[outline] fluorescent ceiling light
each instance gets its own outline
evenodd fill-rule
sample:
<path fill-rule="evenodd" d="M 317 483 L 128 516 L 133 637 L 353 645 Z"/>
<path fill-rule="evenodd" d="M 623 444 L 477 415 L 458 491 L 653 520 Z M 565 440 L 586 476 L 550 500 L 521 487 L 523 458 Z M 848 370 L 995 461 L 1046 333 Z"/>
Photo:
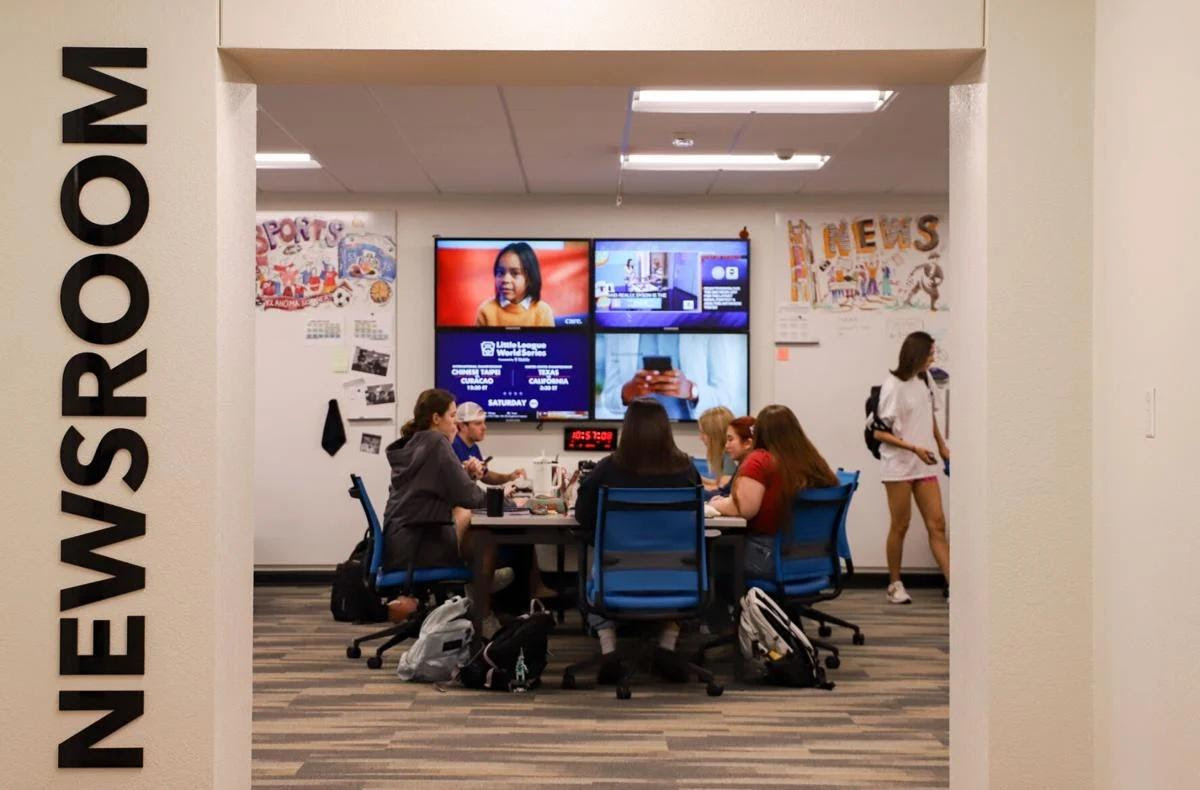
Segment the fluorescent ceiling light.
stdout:
<path fill-rule="evenodd" d="M 255 154 L 256 166 L 260 169 L 313 169 L 321 167 L 320 163 L 312 158 L 310 154 L 304 152 L 282 153 L 260 153 Z"/>
<path fill-rule="evenodd" d="M 881 108 L 894 93 L 890 91 L 874 89 L 870 90 L 663 90 L 652 89 L 634 91 L 632 109 L 636 112 L 689 113 L 851 113 L 874 112 Z"/>
<path fill-rule="evenodd" d="M 799 171 L 818 170 L 829 160 L 829 156 L 816 154 L 795 154 L 785 160 L 774 154 L 733 154 L 721 155 L 699 154 L 627 154 L 621 158 L 621 168 L 627 170 L 681 171 L 718 171 L 727 170 L 750 171 Z"/>

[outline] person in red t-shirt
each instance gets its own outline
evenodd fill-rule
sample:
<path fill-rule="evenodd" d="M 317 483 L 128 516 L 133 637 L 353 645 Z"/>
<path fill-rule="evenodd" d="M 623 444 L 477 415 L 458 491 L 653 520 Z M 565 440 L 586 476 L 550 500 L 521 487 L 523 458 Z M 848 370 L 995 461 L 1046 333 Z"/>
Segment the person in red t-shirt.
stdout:
<path fill-rule="evenodd" d="M 807 437 L 793 412 L 784 405 L 770 405 L 760 411 L 753 426 L 754 449 L 741 464 L 734 479 L 731 497 L 716 497 L 709 502 L 723 515 L 738 516 L 747 519 L 748 529 L 745 557 L 745 570 L 749 578 L 775 578 L 774 536 L 790 519 L 791 502 L 797 492 L 810 487 L 825 487 L 837 485 L 837 476 Z"/>

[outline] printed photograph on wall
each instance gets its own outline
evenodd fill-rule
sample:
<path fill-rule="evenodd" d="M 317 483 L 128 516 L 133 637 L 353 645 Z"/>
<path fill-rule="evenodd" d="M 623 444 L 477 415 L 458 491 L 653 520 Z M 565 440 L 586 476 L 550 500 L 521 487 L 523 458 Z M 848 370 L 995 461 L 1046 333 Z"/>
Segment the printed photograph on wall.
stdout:
<path fill-rule="evenodd" d="M 390 360 L 389 354 L 356 346 L 351 365 L 352 370 L 386 377 Z"/>
<path fill-rule="evenodd" d="M 378 305 L 391 301 L 396 277 L 396 249 L 394 241 L 388 236 L 350 227 L 344 220 L 318 216 L 284 216 L 264 218 L 256 224 L 255 287 L 255 305 L 264 310 L 275 309 L 289 311 L 322 307 L 340 308 L 357 301 Z"/>
<path fill-rule="evenodd" d="M 789 261 L 789 302 L 815 309 L 840 312 L 857 311 L 919 311 L 936 312 L 949 310 L 945 295 L 946 262 L 943 258 L 943 219 L 936 214 L 894 215 L 880 214 L 871 216 L 835 217 L 806 217 L 786 220 Z"/>
<path fill-rule="evenodd" d="M 365 401 L 368 406 L 386 404 L 395 402 L 395 395 L 394 384 L 367 385 L 365 392 Z"/>

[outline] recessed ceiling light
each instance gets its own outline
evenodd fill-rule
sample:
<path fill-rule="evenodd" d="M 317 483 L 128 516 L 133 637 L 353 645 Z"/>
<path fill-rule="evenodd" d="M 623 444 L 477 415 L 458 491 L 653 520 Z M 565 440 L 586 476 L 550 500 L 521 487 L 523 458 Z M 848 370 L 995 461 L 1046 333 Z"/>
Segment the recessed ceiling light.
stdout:
<path fill-rule="evenodd" d="M 632 110 L 636 112 L 689 113 L 855 113 L 878 111 L 895 92 L 877 89 L 863 90 L 670 90 L 648 89 L 633 92 Z"/>
<path fill-rule="evenodd" d="M 676 134 L 672 140 L 672 145 L 677 148 L 690 148 L 694 146 L 695 142 L 694 138 L 683 134 Z"/>
<path fill-rule="evenodd" d="M 820 169 L 829 160 L 829 156 L 817 154 L 792 154 L 787 159 L 775 154 L 628 154 L 621 157 L 621 168 L 627 170 L 683 171 L 713 171 L 728 170 L 751 171 L 799 171 Z"/>
<path fill-rule="evenodd" d="M 260 152 L 255 155 L 257 169 L 313 169 L 321 167 L 320 163 L 312 158 L 310 154 L 303 152 L 286 152 L 264 153 Z"/>

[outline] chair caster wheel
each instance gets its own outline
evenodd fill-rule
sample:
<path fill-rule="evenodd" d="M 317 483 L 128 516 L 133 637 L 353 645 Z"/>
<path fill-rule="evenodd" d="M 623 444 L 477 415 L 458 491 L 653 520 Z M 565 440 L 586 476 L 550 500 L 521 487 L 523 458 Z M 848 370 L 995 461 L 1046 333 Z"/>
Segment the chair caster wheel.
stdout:
<path fill-rule="evenodd" d="M 723 687 L 714 683 L 709 683 L 706 688 L 707 695 L 713 697 L 721 696 L 723 692 Z"/>
<path fill-rule="evenodd" d="M 821 624 L 818 629 L 818 633 L 820 637 L 828 637 L 832 635 L 832 628 L 825 624 Z"/>
<path fill-rule="evenodd" d="M 627 700 L 631 698 L 631 689 L 627 686 L 618 686 L 616 690 L 616 696 L 618 699 Z"/>
<path fill-rule="evenodd" d="M 852 639 L 853 644 L 857 645 L 861 645 L 865 644 L 865 636 L 860 632 L 854 632 Z"/>
<path fill-rule="evenodd" d="M 382 658 L 379 656 L 370 656 L 367 661 L 367 667 L 371 669 L 378 669 L 382 667 Z"/>
<path fill-rule="evenodd" d="M 360 658 L 361 654 L 360 648 L 356 645 L 351 645 L 346 648 L 346 655 L 348 659 L 356 659 Z"/>
<path fill-rule="evenodd" d="M 829 655 L 825 660 L 825 664 L 827 669 L 835 669 L 839 668 L 840 664 L 840 658 L 835 655 Z"/>
<path fill-rule="evenodd" d="M 562 679 L 561 688 L 564 689 L 569 690 L 577 688 L 576 678 L 573 674 L 565 673 Z"/>

